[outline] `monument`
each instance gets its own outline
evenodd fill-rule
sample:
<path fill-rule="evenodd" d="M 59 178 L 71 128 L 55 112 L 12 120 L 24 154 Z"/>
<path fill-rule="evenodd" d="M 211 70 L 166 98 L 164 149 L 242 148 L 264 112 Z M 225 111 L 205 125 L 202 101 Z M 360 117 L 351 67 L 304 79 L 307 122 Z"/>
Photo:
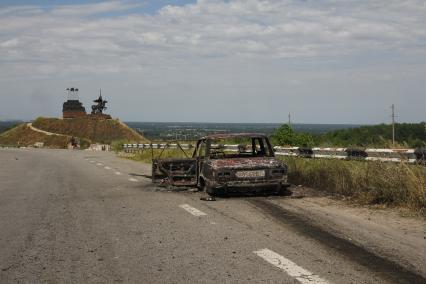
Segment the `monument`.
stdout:
<path fill-rule="evenodd" d="M 67 101 L 63 103 L 63 108 L 62 112 L 63 114 L 63 118 L 75 118 L 86 117 L 86 111 L 83 105 L 79 100 L 78 95 L 79 90 L 77 88 L 71 87 L 73 88 L 68 88 L 66 89 L 67 93 Z"/>
<path fill-rule="evenodd" d="M 103 119 L 111 119 L 111 116 L 103 113 L 107 108 L 106 105 L 107 101 L 102 98 L 101 89 L 100 91 L 99 98 L 93 101 L 93 102 L 97 104 L 91 106 L 92 110 L 90 117 L 91 116 L 92 118 Z"/>

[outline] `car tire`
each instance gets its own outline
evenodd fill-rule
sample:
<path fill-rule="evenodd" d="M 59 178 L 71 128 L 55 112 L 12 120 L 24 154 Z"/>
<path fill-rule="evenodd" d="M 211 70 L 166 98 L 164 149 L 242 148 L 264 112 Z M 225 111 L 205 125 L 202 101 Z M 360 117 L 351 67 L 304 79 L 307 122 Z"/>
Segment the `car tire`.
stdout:
<path fill-rule="evenodd" d="M 215 195 L 216 193 L 215 189 L 206 185 L 207 184 L 204 184 L 203 191 L 204 192 L 211 196 Z"/>
<path fill-rule="evenodd" d="M 280 184 L 277 189 L 277 194 L 280 196 L 286 196 L 291 195 L 291 193 L 288 189 L 288 187 Z"/>

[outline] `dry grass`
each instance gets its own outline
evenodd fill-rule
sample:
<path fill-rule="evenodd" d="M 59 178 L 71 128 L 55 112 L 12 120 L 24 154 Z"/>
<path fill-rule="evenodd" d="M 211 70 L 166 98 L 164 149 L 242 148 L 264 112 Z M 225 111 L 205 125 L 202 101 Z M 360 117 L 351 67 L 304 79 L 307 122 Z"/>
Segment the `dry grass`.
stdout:
<path fill-rule="evenodd" d="M 354 201 L 363 204 L 384 204 L 390 206 L 399 206 L 411 209 L 424 216 L 426 215 L 426 168 L 422 166 L 408 165 L 404 163 L 391 163 L 356 161 L 349 161 L 318 159 L 305 159 L 289 157 L 282 158 L 289 165 L 289 181 L 295 184 L 301 184 L 330 192 L 336 194 L 352 197 Z"/>
<path fill-rule="evenodd" d="M 34 127 L 50 132 L 68 135 L 88 139 L 95 143 L 102 143 L 109 144 L 113 141 L 120 140 L 134 141 L 140 143 L 148 141 L 143 137 L 119 121 L 117 120 L 100 120 L 88 118 L 63 119 L 51 118 L 37 118 L 33 123 Z"/>
<path fill-rule="evenodd" d="M 6 145 L 21 146 L 32 146 L 36 142 L 43 142 L 46 147 L 59 148 L 67 148 L 68 138 L 66 137 L 53 135 L 49 136 L 32 130 L 28 128 L 26 124 L 22 124 L 10 130 L 5 132 L 0 135 L 0 144 Z"/>

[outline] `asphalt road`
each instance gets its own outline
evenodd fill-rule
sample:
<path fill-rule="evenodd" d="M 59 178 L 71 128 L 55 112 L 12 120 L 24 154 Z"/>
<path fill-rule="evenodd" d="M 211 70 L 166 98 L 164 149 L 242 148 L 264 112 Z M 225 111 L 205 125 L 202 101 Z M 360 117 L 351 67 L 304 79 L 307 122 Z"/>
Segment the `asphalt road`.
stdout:
<path fill-rule="evenodd" d="M 149 166 L 118 158 L 112 154 L 81 151 L 17 149 L 2 149 L 0 153 L 0 283 L 210 283 L 426 283 L 425 272 L 424 243 L 415 246 L 406 259 L 392 258 L 392 253 L 382 255 L 367 245 L 325 228 L 327 224 L 318 224 L 305 215 L 286 209 L 285 204 L 292 201 L 283 197 L 241 197 L 220 199 L 215 202 L 200 201 L 201 193 L 173 192 L 153 186 L 144 175 L 149 174 Z"/>

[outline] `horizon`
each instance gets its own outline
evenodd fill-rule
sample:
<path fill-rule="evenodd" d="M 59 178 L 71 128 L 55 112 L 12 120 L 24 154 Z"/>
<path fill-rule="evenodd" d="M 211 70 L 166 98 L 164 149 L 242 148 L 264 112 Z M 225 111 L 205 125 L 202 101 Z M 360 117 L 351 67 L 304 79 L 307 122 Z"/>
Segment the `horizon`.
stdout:
<path fill-rule="evenodd" d="M 172 123 L 181 124 L 189 123 L 196 124 L 246 124 L 250 125 L 254 124 L 265 125 L 272 124 L 281 125 L 288 124 L 288 121 L 278 122 L 232 122 L 226 121 L 228 122 L 202 121 L 138 121 L 122 120 L 116 117 L 112 117 L 112 119 L 118 119 L 124 123 L 151 123 L 174 124 Z M 333 126 L 331 125 L 339 126 L 337 125 L 346 126 L 354 126 L 359 127 L 364 126 L 387 125 L 391 125 L 391 123 L 381 122 L 383 123 L 367 124 L 341 123 L 327 123 L 297 122 L 293 122 L 292 120 L 291 125 L 328 125 Z M 61 117 L 40 116 L 35 118 L 29 119 L 0 119 L 0 122 L 30 122 L 35 121 L 38 117 L 49 118 L 53 118 L 64 119 Z M 395 121 L 395 125 L 400 124 L 419 124 L 426 123 L 426 121 L 410 122 L 401 122 Z"/>

